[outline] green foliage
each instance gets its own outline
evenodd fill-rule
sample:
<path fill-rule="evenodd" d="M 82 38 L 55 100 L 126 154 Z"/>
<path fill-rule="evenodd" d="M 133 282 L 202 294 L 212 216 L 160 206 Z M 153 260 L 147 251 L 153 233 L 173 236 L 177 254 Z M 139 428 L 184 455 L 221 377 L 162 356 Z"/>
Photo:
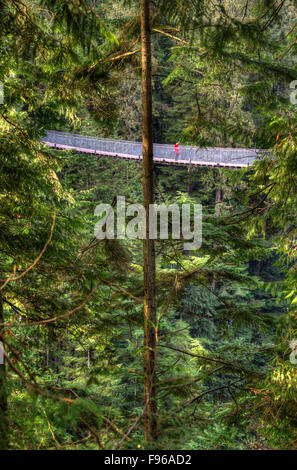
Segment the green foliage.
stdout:
<path fill-rule="evenodd" d="M 143 353 L 142 323 L 143 269 L 141 241 L 99 241 L 93 238 L 94 209 L 99 202 L 111 203 L 118 194 L 133 202 L 142 202 L 140 164 L 47 149 L 39 140 L 48 128 L 136 140 L 141 140 L 140 103 L 141 105 L 138 2 L 42 0 L 1 1 L 0 78 L 4 84 L 4 102 L 0 110 L 0 279 L 0 320 L 6 324 L 1 334 L 8 353 L 6 370 L 0 365 L 0 448 L 21 449 L 114 449 L 142 411 Z M 286 12 L 276 2 L 190 1 L 155 1 L 152 10 L 155 141 L 170 143 L 177 139 L 200 146 L 257 146 L 271 150 L 249 171 L 234 172 L 216 169 L 184 169 L 155 166 L 156 202 L 204 204 L 203 247 L 194 253 L 186 253 L 180 240 L 157 241 L 157 309 L 158 367 L 157 374 L 159 436 L 153 447 L 173 449 L 246 449 L 266 445 L 277 448 L 296 448 L 296 367 L 289 362 L 290 342 L 296 338 L 296 110 L 286 105 L 288 82 L 297 77 L 292 58 L 296 40 L 296 5 L 291 1 Z M 120 448 L 144 449 L 141 419 Z"/>

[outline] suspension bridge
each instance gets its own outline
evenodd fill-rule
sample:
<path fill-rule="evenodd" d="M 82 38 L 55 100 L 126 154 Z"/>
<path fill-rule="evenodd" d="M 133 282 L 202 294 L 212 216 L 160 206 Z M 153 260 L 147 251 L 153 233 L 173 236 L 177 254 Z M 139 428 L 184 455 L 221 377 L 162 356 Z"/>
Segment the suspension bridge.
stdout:
<path fill-rule="evenodd" d="M 159 144 L 154 144 L 154 163 L 166 165 L 219 167 L 233 169 L 250 167 L 263 151 L 255 149 L 237 148 L 200 148 L 188 146 L 179 146 L 179 152 L 176 156 L 173 145 Z M 77 134 L 55 131 L 48 131 L 46 136 L 41 140 L 46 144 L 52 148 L 74 150 L 78 152 L 129 160 L 142 161 L 142 143 L 122 140 L 99 138 Z"/>

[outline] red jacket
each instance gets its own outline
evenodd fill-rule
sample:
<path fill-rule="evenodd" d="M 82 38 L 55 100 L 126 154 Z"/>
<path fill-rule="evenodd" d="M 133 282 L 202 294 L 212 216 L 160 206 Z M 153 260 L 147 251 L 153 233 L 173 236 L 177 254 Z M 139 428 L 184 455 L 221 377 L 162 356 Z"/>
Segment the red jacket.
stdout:
<path fill-rule="evenodd" d="M 179 145 L 177 144 L 174 145 L 175 154 L 178 154 L 179 152 Z"/>

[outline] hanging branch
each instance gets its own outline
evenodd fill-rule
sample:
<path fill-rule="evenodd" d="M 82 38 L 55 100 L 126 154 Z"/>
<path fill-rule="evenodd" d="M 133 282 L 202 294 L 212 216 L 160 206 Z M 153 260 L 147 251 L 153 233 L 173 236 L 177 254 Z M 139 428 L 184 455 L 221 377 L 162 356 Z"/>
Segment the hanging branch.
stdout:
<path fill-rule="evenodd" d="M 205 391 L 199 395 L 191 399 L 184 404 L 184 406 L 188 406 L 195 402 L 200 402 L 203 397 L 208 394 L 217 391 L 225 389 L 228 389 L 230 393 L 230 387 L 235 384 L 241 381 L 243 379 L 239 379 L 235 381 L 226 385 L 215 387 L 211 389 Z"/>
<path fill-rule="evenodd" d="M 19 326 L 27 327 L 28 326 L 35 326 L 39 325 L 48 324 L 61 319 L 68 318 L 73 314 L 84 307 L 88 302 L 94 295 L 96 292 L 98 288 L 98 283 L 95 288 L 91 291 L 85 300 L 79 305 L 73 309 L 71 311 L 64 314 L 47 319 L 28 323 L 20 323 L 16 324 L 12 323 L 4 324 L 0 324 L 0 326 L 8 327 Z"/>
<path fill-rule="evenodd" d="M 56 219 L 56 210 L 54 210 L 53 220 L 52 225 L 50 231 L 50 235 L 42 250 L 39 255 L 35 260 L 24 272 L 17 276 L 12 276 L 8 278 L 0 288 L 0 292 L 3 288 L 5 288 L 9 282 L 18 280 L 20 279 L 30 272 L 36 265 L 38 263 L 45 252 L 52 239 L 53 236 Z M 14 267 L 14 272 L 15 274 L 16 267 Z"/>

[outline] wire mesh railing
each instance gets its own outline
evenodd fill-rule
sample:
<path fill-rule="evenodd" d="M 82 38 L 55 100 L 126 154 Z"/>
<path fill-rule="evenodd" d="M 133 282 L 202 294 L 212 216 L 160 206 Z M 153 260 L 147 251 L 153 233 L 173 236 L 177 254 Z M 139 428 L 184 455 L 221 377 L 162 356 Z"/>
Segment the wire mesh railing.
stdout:
<path fill-rule="evenodd" d="M 230 164 L 230 166 L 236 166 L 245 167 L 251 165 L 259 154 L 258 150 L 239 148 L 199 148 L 188 146 L 179 146 L 179 152 L 177 156 L 173 145 L 159 144 L 154 144 L 154 157 L 156 160 L 165 159 L 173 162 L 178 160 L 182 162 L 193 163 L 197 162 L 215 164 Z M 113 139 L 108 139 L 56 131 L 48 131 L 46 136 L 42 140 L 53 145 L 74 148 L 78 150 L 89 151 L 92 153 L 102 153 L 106 152 L 107 155 L 121 156 L 142 157 L 142 143 L 136 142 Z"/>

